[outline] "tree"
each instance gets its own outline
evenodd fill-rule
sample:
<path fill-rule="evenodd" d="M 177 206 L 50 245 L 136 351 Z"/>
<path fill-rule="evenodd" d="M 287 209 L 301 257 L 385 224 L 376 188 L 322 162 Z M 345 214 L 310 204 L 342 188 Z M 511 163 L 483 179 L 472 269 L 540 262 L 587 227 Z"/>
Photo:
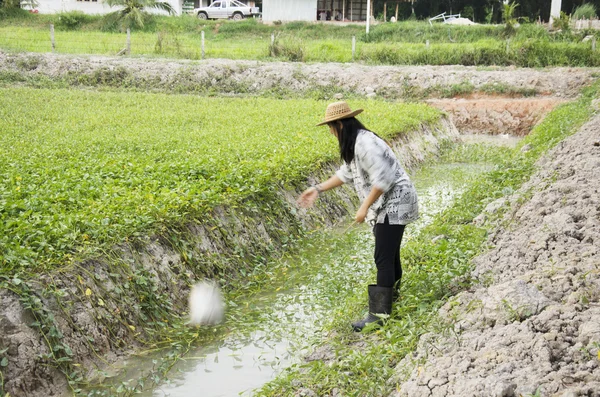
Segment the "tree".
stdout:
<path fill-rule="evenodd" d="M 426 19 L 444 12 L 453 14 L 460 13 L 468 9 L 469 17 L 472 9 L 472 18 L 478 22 L 503 23 L 502 17 L 504 0 L 414 0 L 414 7 L 417 18 L 422 19 Z M 550 6 L 551 2 L 548 0 L 516 0 L 521 4 L 517 10 L 513 10 L 515 13 L 514 17 L 518 19 L 528 20 L 533 22 L 539 19 L 543 21 L 548 21 L 550 16 Z M 597 11 L 600 10 L 600 0 L 562 0 L 562 11 L 569 13 L 574 12 L 577 8 L 585 3 L 593 5 Z M 382 12 L 384 0 L 372 0 L 376 11 Z M 408 8 L 405 8 L 405 17 L 409 17 Z M 410 3 L 402 2 L 400 7 Z"/>
<path fill-rule="evenodd" d="M 166 11 L 171 15 L 175 14 L 175 11 L 171 5 L 165 1 L 155 0 L 106 0 L 106 3 L 111 7 L 120 7 L 121 9 L 110 14 L 110 15 L 115 17 L 122 22 L 125 27 L 144 27 L 144 18 L 147 14 L 146 9 L 156 9 Z"/>
<path fill-rule="evenodd" d="M 38 7 L 40 3 L 36 0 L 0 0 L 0 6 L 4 8 L 23 8 L 34 9 Z"/>
<path fill-rule="evenodd" d="M 516 29 L 515 28 L 517 21 L 514 15 L 516 9 L 520 5 L 514 2 L 512 3 L 505 3 L 503 6 L 503 20 L 505 24 L 505 33 L 508 37 L 514 35 Z"/>

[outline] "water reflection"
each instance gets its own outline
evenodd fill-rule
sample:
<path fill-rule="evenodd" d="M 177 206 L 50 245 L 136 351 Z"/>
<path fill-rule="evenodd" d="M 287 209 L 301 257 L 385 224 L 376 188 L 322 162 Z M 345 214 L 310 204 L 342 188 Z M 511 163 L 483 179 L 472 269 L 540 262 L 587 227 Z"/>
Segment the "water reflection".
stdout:
<path fill-rule="evenodd" d="M 251 396 L 251 390 L 273 378 L 279 368 L 289 362 L 289 342 L 270 340 L 265 332 L 260 331 L 251 334 L 243 340 L 229 340 L 221 346 L 211 346 L 200 348 L 178 363 L 171 375 L 169 383 L 144 395 L 151 396 L 202 396 L 227 397 L 239 395 L 244 396 Z"/>

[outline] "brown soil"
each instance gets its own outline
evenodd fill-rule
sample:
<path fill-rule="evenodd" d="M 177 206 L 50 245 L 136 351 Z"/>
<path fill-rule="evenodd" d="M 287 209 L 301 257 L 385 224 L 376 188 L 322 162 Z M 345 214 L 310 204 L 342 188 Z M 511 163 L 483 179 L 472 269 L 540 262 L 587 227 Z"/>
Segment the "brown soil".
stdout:
<path fill-rule="evenodd" d="M 559 68 L 531 69 L 508 67 L 418 66 L 369 66 L 361 64 L 318 63 L 312 64 L 281 62 L 264 62 L 215 59 L 196 61 L 47 54 L 5 53 L 0 51 L 0 71 L 17 72 L 29 77 L 42 76 L 54 79 L 76 76 L 82 81 L 94 81 L 101 80 L 108 84 L 117 83 L 110 79 L 121 78 L 130 88 L 157 89 L 175 92 L 195 92 L 201 88 L 210 88 L 215 92 L 231 94 L 260 94 L 271 90 L 301 92 L 324 88 L 333 95 L 336 91 L 343 95 L 364 95 L 396 99 L 405 98 L 415 99 L 430 95 L 437 96 L 442 91 L 467 84 L 473 90 L 465 95 L 492 89 L 500 90 L 510 95 L 529 92 L 563 98 L 571 98 L 577 96 L 583 87 L 593 81 L 600 72 L 599 68 Z M 81 77 L 93 77 L 88 80 Z"/>
<path fill-rule="evenodd" d="M 473 274 L 481 283 L 477 288 L 460 294 L 440 310 L 440 317 L 448 323 L 448 333 L 424 334 L 415 353 L 406 357 L 398 366 L 397 389 L 393 397 L 450 396 L 593 396 L 600 397 L 600 244 L 600 115 L 596 115 L 576 134 L 562 142 L 538 163 L 539 171 L 513 196 L 490 204 L 476 222 L 484 222 L 501 207 L 509 207 L 509 212 L 488 240 L 493 249 L 477 258 Z"/>
<path fill-rule="evenodd" d="M 526 136 L 534 125 L 558 104 L 565 102 L 564 99 L 553 97 L 531 98 L 505 98 L 481 96 L 477 98 L 445 99 L 433 99 L 426 101 L 431 105 L 448 112 L 455 126 L 463 133 L 481 133 L 494 135 L 505 134 L 516 136 Z"/>

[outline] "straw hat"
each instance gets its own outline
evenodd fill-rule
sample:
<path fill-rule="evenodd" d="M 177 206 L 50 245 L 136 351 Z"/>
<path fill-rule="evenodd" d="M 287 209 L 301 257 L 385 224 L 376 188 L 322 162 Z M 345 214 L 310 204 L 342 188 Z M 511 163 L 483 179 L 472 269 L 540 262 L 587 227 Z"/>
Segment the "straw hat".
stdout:
<path fill-rule="evenodd" d="M 339 101 L 328 105 L 325 113 L 325 117 L 322 122 L 317 124 L 317 126 L 323 125 L 333 121 L 348 118 L 353 117 L 357 115 L 363 111 L 363 109 L 359 109 L 352 111 L 349 106 L 345 101 Z"/>

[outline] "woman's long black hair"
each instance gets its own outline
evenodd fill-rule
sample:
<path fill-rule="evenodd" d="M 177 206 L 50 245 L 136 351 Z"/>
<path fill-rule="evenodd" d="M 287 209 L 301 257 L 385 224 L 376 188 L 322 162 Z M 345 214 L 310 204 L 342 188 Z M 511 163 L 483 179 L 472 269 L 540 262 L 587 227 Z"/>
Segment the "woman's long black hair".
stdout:
<path fill-rule="evenodd" d="M 349 164 L 354 158 L 356 140 L 359 130 L 368 130 L 359 120 L 353 117 L 335 121 L 328 124 L 333 126 L 337 132 L 337 136 L 339 143 L 340 155 L 342 160 Z M 342 126 L 341 131 L 339 127 L 338 121 L 341 122 Z"/>

